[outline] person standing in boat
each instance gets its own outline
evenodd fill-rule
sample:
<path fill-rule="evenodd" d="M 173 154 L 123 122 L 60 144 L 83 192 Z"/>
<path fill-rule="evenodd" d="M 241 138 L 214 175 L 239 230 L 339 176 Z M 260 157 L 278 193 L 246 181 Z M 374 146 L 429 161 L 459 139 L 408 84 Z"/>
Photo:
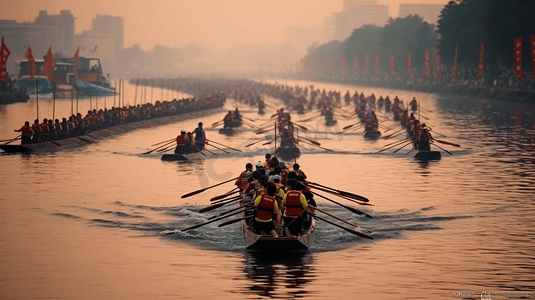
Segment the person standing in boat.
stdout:
<path fill-rule="evenodd" d="M 187 140 L 186 131 L 187 130 L 183 129 L 181 130 L 181 134 L 176 138 L 177 146 L 174 153 L 177 154 L 183 154 L 187 152 L 185 152 L 186 144 Z"/>
<path fill-rule="evenodd" d="M 285 209 L 284 214 L 285 231 L 287 236 L 298 235 L 300 234 L 303 221 L 302 214 L 303 216 L 304 211 L 308 209 L 308 204 L 306 198 L 301 191 L 302 187 L 301 188 L 302 184 L 293 180 L 291 188 L 285 195 L 282 201 L 282 205 Z"/>
<path fill-rule="evenodd" d="M 19 129 L 18 130 L 16 129 L 13 131 L 17 132 L 21 132 L 21 144 L 30 144 L 32 141 L 32 135 L 34 132 L 32 128 L 30 126 L 29 121 L 26 121 L 24 125 Z"/>
<path fill-rule="evenodd" d="M 199 121 L 198 126 L 194 131 L 195 135 L 195 148 L 199 151 L 203 150 L 206 142 L 206 137 L 205 132 L 203 129 L 203 123 Z"/>
<path fill-rule="evenodd" d="M 420 151 L 429 151 L 430 149 L 430 142 L 433 138 L 426 125 L 423 122 L 421 131 L 417 137 L 417 149 Z"/>
<path fill-rule="evenodd" d="M 254 224 L 254 228 L 258 231 L 256 232 L 260 234 L 270 233 L 274 237 L 278 237 L 278 236 L 275 230 L 275 226 L 273 223 L 273 215 L 276 215 L 276 219 L 277 225 L 280 224 L 280 220 L 281 216 L 275 196 L 276 190 L 277 189 L 275 185 L 271 183 L 266 183 L 266 192 L 256 197 L 254 204 L 256 208 L 256 215 Z"/>

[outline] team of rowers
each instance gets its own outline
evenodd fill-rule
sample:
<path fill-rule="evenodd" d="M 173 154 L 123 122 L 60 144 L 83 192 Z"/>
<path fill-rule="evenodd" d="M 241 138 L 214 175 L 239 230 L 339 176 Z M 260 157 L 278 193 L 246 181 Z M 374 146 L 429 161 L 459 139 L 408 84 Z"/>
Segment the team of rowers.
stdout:
<path fill-rule="evenodd" d="M 15 130 L 15 132 L 21 132 L 21 144 L 38 143 L 62 139 L 84 135 L 93 131 L 133 122 L 192 112 L 197 110 L 221 107 L 226 99 L 225 95 L 220 93 L 217 93 L 209 95 L 205 95 L 197 100 L 193 98 L 160 102 L 157 100 L 155 104 L 149 103 L 135 106 L 123 107 L 114 107 L 110 109 L 90 110 L 84 117 L 79 113 L 71 115 L 69 118 L 62 118 L 62 121 L 44 118 L 41 124 L 37 118 L 31 126 L 28 120 L 20 129 Z"/>
<path fill-rule="evenodd" d="M 224 124 L 224 128 L 229 128 L 238 127 L 242 125 L 242 117 L 240 113 L 238 108 L 237 108 L 233 111 L 228 111 L 228 112 L 223 119 Z"/>
<path fill-rule="evenodd" d="M 176 137 L 177 146 L 174 153 L 177 154 L 187 154 L 192 153 L 199 152 L 204 149 L 207 142 L 206 139 L 206 134 L 203 128 L 203 123 L 199 121 L 198 127 L 193 130 L 193 132 L 188 132 L 184 129 L 181 130 L 181 134 Z M 192 135 L 195 134 L 195 136 Z"/>
<path fill-rule="evenodd" d="M 254 171 L 252 163 L 246 163 L 245 170 L 241 173 L 234 184 L 240 189 L 240 194 L 243 196 L 241 204 L 255 207 L 256 209 L 254 221 L 252 226 L 257 234 L 269 234 L 277 238 L 280 234 L 288 236 L 299 236 L 310 220 L 310 216 L 306 212 L 308 211 L 313 212 L 313 208 L 316 205 L 309 187 L 307 186 L 305 173 L 301 170 L 299 164 L 294 164 L 291 170 L 287 168 L 284 162 L 280 162 L 276 157 L 266 154 L 265 157 L 265 162 L 258 162 Z M 284 227 L 284 232 L 277 232 L 276 229 L 282 227 Z"/>

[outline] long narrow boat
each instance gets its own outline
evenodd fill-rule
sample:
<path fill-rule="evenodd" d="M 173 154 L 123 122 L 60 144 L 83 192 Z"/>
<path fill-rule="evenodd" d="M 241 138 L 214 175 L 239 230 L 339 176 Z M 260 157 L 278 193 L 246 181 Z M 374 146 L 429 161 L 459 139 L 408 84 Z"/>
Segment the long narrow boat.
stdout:
<path fill-rule="evenodd" d="M 197 160 L 201 159 L 205 156 L 201 153 L 197 152 L 193 153 L 177 154 L 163 154 L 161 158 L 162 161 L 180 161 Z"/>
<path fill-rule="evenodd" d="M 307 250 L 312 246 L 313 238 L 313 232 L 315 228 L 315 220 L 312 216 L 309 222 L 304 222 L 306 227 L 304 229 L 301 235 L 297 236 L 284 236 L 274 237 L 270 235 L 259 235 L 254 231 L 253 222 L 253 217 L 245 219 L 244 218 L 248 216 L 251 216 L 255 213 L 252 211 L 248 211 L 241 214 L 242 220 L 242 229 L 246 248 L 254 250 L 271 251 L 290 251 Z"/>
<path fill-rule="evenodd" d="M 418 151 L 414 157 L 414 158 L 422 160 L 436 160 L 441 159 L 441 153 L 438 151 L 429 151 L 421 150 L 423 151 Z"/>
<path fill-rule="evenodd" d="M 7 153 L 25 153 L 40 152 L 57 151 L 62 150 L 71 149 L 83 146 L 97 142 L 92 138 L 84 135 L 84 136 L 70 138 L 59 140 L 49 141 L 41 143 L 33 143 L 17 145 L 0 145 L 0 149 Z"/>

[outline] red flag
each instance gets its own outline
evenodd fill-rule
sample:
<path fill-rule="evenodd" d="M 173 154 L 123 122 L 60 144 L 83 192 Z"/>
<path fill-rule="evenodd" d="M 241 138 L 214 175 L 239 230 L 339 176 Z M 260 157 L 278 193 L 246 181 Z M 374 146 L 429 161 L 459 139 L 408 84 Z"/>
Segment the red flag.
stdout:
<path fill-rule="evenodd" d="M 30 79 L 34 79 L 35 75 L 35 60 L 31 49 L 29 45 L 25 53 L 25 57 L 28 61 L 29 65 L 29 69 Z"/>
<path fill-rule="evenodd" d="M 522 69 L 522 38 L 520 37 L 515 37 L 514 42 L 514 48 L 515 56 L 514 54 L 515 64 L 515 77 L 520 78 L 524 77 L 523 76 Z"/>
<path fill-rule="evenodd" d="M 78 76 L 78 69 L 79 53 L 79 47 L 78 47 L 73 57 L 73 64 L 74 72 L 75 76 Z"/>
<path fill-rule="evenodd" d="M 412 75 L 412 67 L 413 59 L 412 54 L 413 53 L 409 52 L 407 54 L 407 75 L 410 76 Z"/>
<path fill-rule="evenodd" d="M 530 37 L 531 50 L 532 68 L 532 78 L 535 78 L 535 35 L 533 34 L 531 34 Z"/>
<path fill-rule="evenodd" d="M 365 55 L 364 64 L 364 73 L 365 75 L 369 75 L 369 69 L 370 59 L 369 55 Z"/>
<path fill-rule="evenodd" d="M 6 76 L 7 72 L 7 61 L 11 53 L 7 46 L 4 42 L 4 38 L 2 36 L 2 39 L 0 49 L 0 81 L 5 81 L 7 80 Z"/>
<path fill-rule="evenodd" d="M 359 57 L 356 55 L 355 54 L 353 61 L 353 72 L 354 76 L 358 76 L 359 74 Z"/>
<path fill-rule="evenodd" d="M 485 75 L 485 43 L 482 41 L 481 40 L 480 47 L 479 55 L 478 68 L 478 75 L 482 77 Z"/>
<path fill-rule="evenodd" d="M 43 67 L 43 71 L 46 76 L 47 76 L 48 80 L 52 80 L 52 71 L 55 65 L 56 65 L 56 61 L 53 53 L 52 52 L 51 48 L 50 46 L 45 57 L 45 61 Z"/>
<path fill-rule="evenodd" d="M 429 77 L 431 76 L 430 61 L 430 51 L 429 49 L 425 49 L 423 53 L 424 57 L 423 56 L 424 62 L 424 75 L 425 77 Z"/>
<path fill-rule="evenodd" d="M 454 79 L 457 77 L 458 73 L 458 56 L 459 46 L 457 42 L 455 48 L 454 52 L 454 56 L 453 67 L 451 75 L 451 78 Z"/>
<path fill-rule="evenodd" d="M 390 54 L 390 72 L 392 76 L 395 76 L 396 75 L 395 64 L 395 55 L 392 51 Z"/>
<path fill-rule="evenodd" d="M 440 78 L 441 76 L 441 59 L 440 55 L 437 48 L 436 50 L 435 48 L 435 76 L 436 78 Z"/>
<path fill-rule="evenodd" d="M 346 76 L 347 72 L 347 57 L 343 56 L 341 60 L 341 72 L 340 72 L 342 76 Z"/>
<path fill-rule="evenodd" d="M 381 73 L 379 62 L 379 55 L 380 54 L 376 53 L 374 55 L 374 71 L 375 75 L 380 75 Z"/>

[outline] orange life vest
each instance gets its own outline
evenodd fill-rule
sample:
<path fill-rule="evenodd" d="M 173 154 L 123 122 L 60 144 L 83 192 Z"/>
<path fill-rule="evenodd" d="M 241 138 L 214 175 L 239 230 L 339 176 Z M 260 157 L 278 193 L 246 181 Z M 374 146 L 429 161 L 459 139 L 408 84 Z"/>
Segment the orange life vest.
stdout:
<path fill-rule="evenodd" d="M 273 210 L 275 201 L 275 197 L 265 194 L 261 196 L 261 199 L 257 207 L 257 210 L 256 214 L 257 218 L 264 220 L 271 220 L 272 218 Z"/>
<path fill-rule="evenodd" d="M 41 132 L 41 129 L 39 124 L 35 124 L 35 122 L 31 127 L 34 132 Z"/>
<path fill-rule="evenodd" d="M 303 211 L 303 208 L 301 202 L 301 192 L 297 191 L 290 191 L 286 194 L 286 198 L 285 205 L 286 209 L 285 214 L 288 216 L 296 216 L 300 215 Z"/>

